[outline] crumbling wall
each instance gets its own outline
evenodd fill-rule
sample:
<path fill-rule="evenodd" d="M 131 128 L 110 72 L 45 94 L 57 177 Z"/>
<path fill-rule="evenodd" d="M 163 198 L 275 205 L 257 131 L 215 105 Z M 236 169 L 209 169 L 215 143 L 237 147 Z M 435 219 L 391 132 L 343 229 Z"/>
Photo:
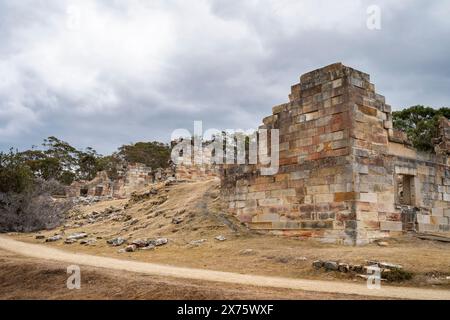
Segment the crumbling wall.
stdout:
<path fill-rule="evenodd" d="M 266 230 L 276 234 L 297 235 L 305 237 L 318 237 L 325 241 L 362 244 L 379 238 L 402 233 L 407 225 L 405 217 L 412 212 L 433 212 L 444 216 L 450 207 L 448 195 L 447 177 L 449 170 L 447 157 L 419 153 L 411 147 L 405 135 L 393 129 L 391 110 L 384 97 L 377 94 L 368 74 L 353 69 L 338 63 L 308 73 L 302 76 L 299 84 L 292 86 L 288 103 L 274 107 L 272 115 L 263 120 L 262 129 L 280 129 L 280 167 L 277 175 L 271 176 L 261 176 L 259 165 L 224 165 L 222 172 L 223 197 L 231 213 L 254 229 Z M 415 189 L 407 189 L 412 202 L 411 206 L 400 206 L 396 195 L 397 189 L 396 179 L 399 174 L 409 177 L 407 183 Z M 442 226 L 449 219 L 437 219 Z"/>
<path fill-rule="evenodd" d="M 439 118 L 438 138 L 434 141 L 435 145 L 435 153 L 445 155 L 449 156 L 450 154 L 450 120 L 444 117 Z"/>
<path fill-rule="evenodd" d="M 99 197 L 112 196 L 114 187 L 113 182 L 109 178 L 106 172 L 102 171 L 97 173 L 96 177 L 90 181 L 83 181 L 85 180 L 78 181 L 74 181 L 67 189 L 65 194 L 69 197 L 81 197 L 79 196 L 92 197 L 97 196 Z"/>
<path fill-rule="evenodd" d="M 109 178 L 107 173 L 103 171 L 97 173 L 97 175 L 92 181 L 76 181 L 67 188 L 66 195 L 70 197 L 101 197 L 124 198 L 154 182 L 163 180 L 174 174 L 173 169 L 161 169 L 153 170 L 143 164 L 139 164 L 127 164 L 120 173 L 118 178 L 113 180 Z"/>
<path fill-rule="evenodd" d="M 218 166 L 213 163 L 211 151 L 209 153 L 207 148 L 202 145 L 201 164 L 196 163 L 196 158 L 193 151 L 189 154 L 180 154 L 176 161 L 177 165 L 175 167 L 175 176 L 177 180 L 184 180 L 197 181 L 213 179 L 219 177 L 219 170 Z M 181 143 L 181 140 L 171 142 L 173 147 L 177 143 Z"/>

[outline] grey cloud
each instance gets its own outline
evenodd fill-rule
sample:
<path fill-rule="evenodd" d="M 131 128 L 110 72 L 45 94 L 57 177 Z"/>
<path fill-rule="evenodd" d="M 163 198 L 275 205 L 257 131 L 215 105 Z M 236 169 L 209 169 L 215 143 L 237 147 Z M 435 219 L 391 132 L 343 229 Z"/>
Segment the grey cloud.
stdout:
<path fill-rule="evenodd" d="M 55 135 L 81 148 L 91 146 L 103 153 L 111 152 L 121 144 L 141 140 L 169 141 L 172 130 L 181 127 L 192 130 L 193 120 L 204 120 L 204 128 L 234 128 L 247 129 L 257 126 L 263 117 L 269 114 L 273 105 L 285 102 L 291 85 L 297 82 L 302 73 L 338 61 L 370 73 L 378 91 L 397 109 L 414 104 L 424 104 L 439 107 L 450 104 L 450 42 L 450 25 L 445 18 L 450 11 L 450 4 L 443 0 L 430 3 L 417 0 L 406 2 L 379 1 L 382 15 L 382 30 L 371 31 L 366 28 L 366 9 L 373 1 L 343 1 L 340 10 L 333 1 L 209 1 L 197 1 L 193 4 L 182 1 L 134 1 L 127 4 L 121 1 L 78 2 L 94 18 L 78 33 L 64 31 L 68 1 L 46 1 L 45 8 L 41 2 L 0 0 L 0 34 L 4 40 L 0 43 L 0 69 L 7 78 L 0 81 L 0 150 L 7 150 L 10 146 L 25 148 L 38 143 L 46 136 Z"/>

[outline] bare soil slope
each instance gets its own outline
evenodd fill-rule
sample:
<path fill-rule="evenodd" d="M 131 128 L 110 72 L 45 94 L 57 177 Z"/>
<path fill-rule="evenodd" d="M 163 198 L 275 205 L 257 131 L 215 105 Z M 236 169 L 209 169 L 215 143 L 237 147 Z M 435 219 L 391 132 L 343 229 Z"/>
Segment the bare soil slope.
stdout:
<path fill-rule="evenodd" d="M 415 275 L 412 280 L 393 284 L 399 286 L 411 286 L 441 289 L 450 289 L 450 244 L 418 239 L 410 235 L 388 240 L 390 246 L 382 247 L 373 244 L 361 247 L 353 247 L 318 243 L 317 241 L 278 237 L 250 232 L 235 219 L 224 214 L 220 204 L 218 181 L 212 180 L 199 182 L 177 183 L 168 185 L 161 183 L 141 192 L 130 199 L 107 201 L 80 206 L 70 214 L 64 227 L 40 233 L 45 238 L 58 234 L 63 235 L 63 240 L 49 243 L 35 239 L 36 234 L 16 234 L 11 236 L 19 240 L 34 243 L 41 243 L 48 247 L 58 248 L 73 252 L 184 267 L 297 279 L 315 279 L 320 280 L 358 282 L 363 284 L 364 280 L 353 275 L 315 270 L 311 265 L 314 260 L 339 260 L 343 262 L 364 264 L 366 260 L 376 260 L 400 264 Z M 124 248 L 126 244 L 119 247 L 108 245 L 107 240 L 121 236 L 130 242 L 137 239 L 152 239 L 164 237 L 169 240 L 168 244 L 152 250 L 139 250 L 135 252 L 119 253 L 119 249 Z M 76 232 L 86 232 L 94 242 L 87 245 L 78 242 L 64 245 L 64 238 Z M 223 242 L 214 239 L 221 234 L 227 239 Z"/>

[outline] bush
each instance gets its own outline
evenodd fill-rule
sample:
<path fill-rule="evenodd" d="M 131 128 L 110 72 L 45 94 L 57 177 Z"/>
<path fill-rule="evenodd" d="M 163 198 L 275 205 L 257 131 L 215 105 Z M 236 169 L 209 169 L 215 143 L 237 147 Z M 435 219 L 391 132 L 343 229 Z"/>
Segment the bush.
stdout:
<path fill-rule="evenodd" d="M 438 119 L 442 116 L 450 120 L 450 108 L 445 107 L 438 109 L 418 105 L 399 111 L 393 112 L 393 124 L 395 128 L 405 132 L 415 148 L 425 151 L 434 151 L 433 139 L 438 137 Z"/>
<path fill-rule="evenodd" d="M 387 272 L 383 272 L 381 277 L 385 279 L 389 282 L 399 282 L 408 280 L 412 279 L 413 275 L 413 273 L 406 271 L 402 269 L 394 269 Z"/>
<path fill-rule="evenodd" d="M 36 180 L 33 187 L 20 193 L 12 192 L 0 192 L 0 232 L 31 232 L 39 230 L 55 228 L 63 222 L 65 214 L 72 206 L 71 202 L 66 200 L 54 199 L 51 195 L 61 193 L 62 187 L 60 183 L 54 180 L 47 181 L 43 180 Z"/>

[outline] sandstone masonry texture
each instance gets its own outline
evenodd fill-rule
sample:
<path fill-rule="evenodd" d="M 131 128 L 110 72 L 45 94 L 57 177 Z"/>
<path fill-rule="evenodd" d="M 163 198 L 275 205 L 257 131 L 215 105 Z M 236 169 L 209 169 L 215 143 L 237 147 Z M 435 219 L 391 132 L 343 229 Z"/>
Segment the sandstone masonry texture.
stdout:
<path fill-rule="evenodd" d="M 404 133 L 394 130 L 392 123 L 391 107 L 385 103 L 385 98 L 377 94 L 368 74 L 337 63 L 302 75 L 299 83 L 292 86 L 288 102 L 274 107 L 272 115 L 263 120 L 262 129 L 280 129 L 280 167 L 277 175 L 264 177 L 260 173 L 260 165 L 224 165 L 221 169 L 222 193 L 229 211 L 252 229 L 264 230 L 276 234 L 318 238 L 328 242 L 352 244 L 362 244 L 409 230 L 449 232 L 450 206 L 450 168 L 449 164 L 450 144 L 450 126 L 448 120 L 442 119 L 440 125 L 441 138 L 436 143 L 436 154 L 419 152 L 411 147 Z M 398 188 L 402 188 L 400 200 Z"/>

